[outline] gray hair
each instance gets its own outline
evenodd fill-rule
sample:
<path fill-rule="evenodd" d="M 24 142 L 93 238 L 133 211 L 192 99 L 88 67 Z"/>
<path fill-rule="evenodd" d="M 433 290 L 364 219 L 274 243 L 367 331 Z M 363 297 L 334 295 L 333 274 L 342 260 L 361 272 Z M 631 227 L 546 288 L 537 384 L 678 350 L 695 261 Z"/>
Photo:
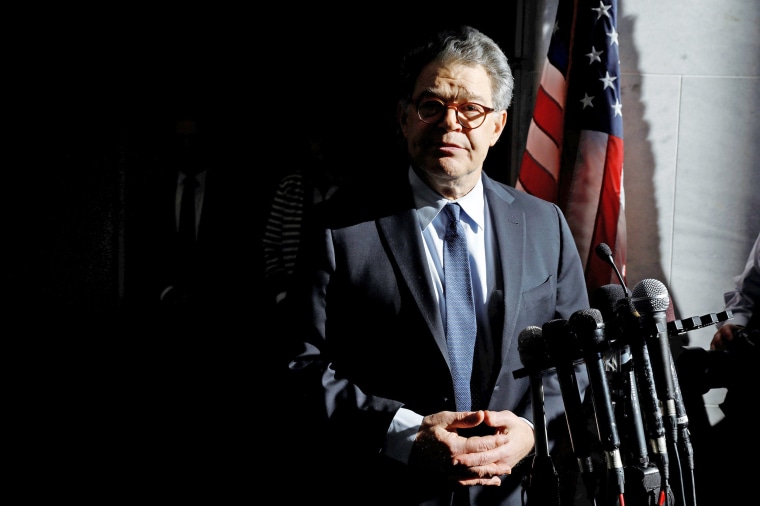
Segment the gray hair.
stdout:
<path fill-rule="evenodd" d="M 462 26 L 457 29 L 438 32 L 431 40 L 409 52 L 403 59 L 401 66 L 399 97 L 402 102 L 406 104 L 410 101 L 417 78 L 424 67 L 434 60 L 443 63 L 457 63 L 469 66 L 481 65 L 490 78 L 493 98 L 493 107 L 497 110 L 506 110 L 511 104 L 514 86 L 514 80 L 507 57 L 495 41 L 475 28 L 468 26 Z"/>

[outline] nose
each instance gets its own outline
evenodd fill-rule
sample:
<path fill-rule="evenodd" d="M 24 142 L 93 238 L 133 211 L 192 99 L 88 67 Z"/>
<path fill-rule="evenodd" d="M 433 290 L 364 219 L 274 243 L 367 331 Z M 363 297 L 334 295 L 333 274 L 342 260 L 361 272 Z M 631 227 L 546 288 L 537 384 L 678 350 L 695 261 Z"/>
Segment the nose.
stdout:
<path fill-rule="evenodd" d="M 449 105 L 446 110 L 443 116 L 442 121 L 446 124 L 448 129 L 452 130 L 461 129 L 462 125 L 459 123 L 458 116 L 458 111 L 455 106 Z"/>

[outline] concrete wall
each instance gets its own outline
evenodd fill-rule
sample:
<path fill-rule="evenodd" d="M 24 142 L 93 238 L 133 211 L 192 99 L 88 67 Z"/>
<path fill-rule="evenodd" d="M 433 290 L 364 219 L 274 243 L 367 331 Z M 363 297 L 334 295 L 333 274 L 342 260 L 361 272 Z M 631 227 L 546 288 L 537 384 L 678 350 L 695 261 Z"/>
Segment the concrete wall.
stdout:
<path fill-rule="evenodd" d="M 666 285 L 678 319 L 722 311 L 724 292 L 733 288 L 733 279 L 743 268 L 752 245 L 760 230 L 760 145 L 757 133 L 760 129 L 760 2 L 741 0 L 671 0 L 618 0 L 618 21 L 625 144 L 624 183 L 628 243 L 626 280 L 631 288 L 642 279 L 655 278 Z M 538 81 L 556 11 L 557 0 L 525 2 L 525 64 L 516 103 L 528 104 L 511 111 L 519 117 L 514 159 L 520 159 Z M 715 327 L 706 327 L 685 334 L 690 345 L 708 348 Z M 717 406 L 726 391 L 714 388 L 704 396 L 711 420 L 716 421 L 722 416 Z"/>

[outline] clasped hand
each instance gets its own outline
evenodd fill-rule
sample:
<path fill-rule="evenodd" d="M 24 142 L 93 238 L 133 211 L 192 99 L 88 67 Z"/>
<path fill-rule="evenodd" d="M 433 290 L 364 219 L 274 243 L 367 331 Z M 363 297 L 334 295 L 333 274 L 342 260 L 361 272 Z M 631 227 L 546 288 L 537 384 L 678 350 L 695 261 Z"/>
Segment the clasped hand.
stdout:
<path fill-rule="evenodd" d="M 424 418 L 412 449 L 410 464 L 434 469 L 444 474 L 451 480 L 465 486 L 480 485 L 501 485 L 501 475 L 511 474 L 513 468 L 530 453 L 535 443 L 533 430 L 525 421 L 510 411 L 481 411 L 471 412 L 439 412 Z M 470 429 L 486 425 L 488 434 L 466 437 L 458 433 L 458 429 Z"/>

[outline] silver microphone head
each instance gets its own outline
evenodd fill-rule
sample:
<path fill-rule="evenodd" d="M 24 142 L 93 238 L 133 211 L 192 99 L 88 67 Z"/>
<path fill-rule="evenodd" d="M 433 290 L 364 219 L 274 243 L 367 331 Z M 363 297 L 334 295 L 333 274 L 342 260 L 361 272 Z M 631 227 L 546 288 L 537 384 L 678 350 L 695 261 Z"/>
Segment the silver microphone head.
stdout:
<path fill-rule="evenodd" d="M 670 303 L 668 291 L 664 284 L 655 279 L 644 279 L 635 286 L 632 293 L 632 302 L 639 313 L 650 313 L 660 311 L 666 311 Z"/>

